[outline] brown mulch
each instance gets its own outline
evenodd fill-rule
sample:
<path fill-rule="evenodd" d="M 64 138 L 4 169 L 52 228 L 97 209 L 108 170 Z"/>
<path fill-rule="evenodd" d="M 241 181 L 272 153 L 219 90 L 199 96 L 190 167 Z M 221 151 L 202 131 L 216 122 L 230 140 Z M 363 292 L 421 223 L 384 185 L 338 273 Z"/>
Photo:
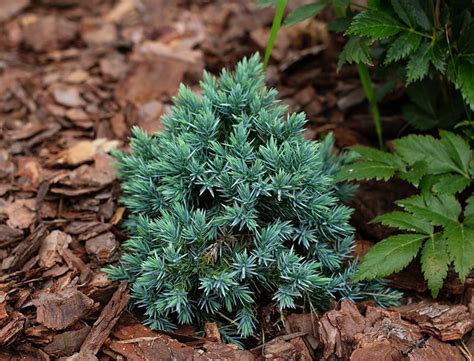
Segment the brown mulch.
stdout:
<path fill-rule="evenodd" d="M 215 325 L 207 324 L 205 336 L 191 332 L 169 333 L 151 331 L 140 323 L 126 308 L 130 296 L 125 283 L 111 282 L 100 269 L 119 258 L 121 244 L 127 237 L 119 226 L 127 211 L 118 203 L 120 188 L 112 163 L 111 150 L 118 147 L 125 149 L 131 126 L 137 125 L 152 133 L 161 129 L 160 116 L 170 111 L 171 98 L 182 81 L 195 88 L 204 68 L 216 73 L 222 66 L 233 66 L 241 57 L 264 49 L 273 11 L 258 9 L 249 1 L 97 0 L 1 0 L 0 5 L 0 225 L 0 360 L 102 360 L 269 359 L 308 360 L 315 358 L 366 360 L 373 359 L 456 360 L 473 352 L 472 317 L 474 306 L 472 284 L 457 286 L 459 300 L 468 306 L 410 302 L 398 311 L 386 311 L 369 305 L 358 308 L 346 302 L 320 318 L 310 314 L 290 314 L 274 339 L 258 345 L 248 352 L 220 343 L 220 335 Z M 334 61 L 342 39 L 329 34 L 320 20 L 313 20 L 281 31 L 268 73 L 268 83 L 278 88 L 282 99 L 294 111 L 306 111 L 309 121 L 306 136 L 313 139 L 328 131 L 334 131 L 339 147 L 373 143 L 374 132 L 354 69 L 348 66 L 336 74 Z M 403 121 L 392 109 L 399 99 L 398 94 L 387 101 L 383 120 L 388 138 L 398 136 Z M 354 202 L 361 210 L 373 201 L 369 185 Z M 360 228 L 362 236 L 375 242 L 384 230 L 373 232 Z M 381 188 L 377 212 L 384 212 L 389 206 Z M 363 225 L 373 214 L 359 211 L 358 222 Z M 427 290 L 418 284 L 408 281 L 407 289 Z"/>

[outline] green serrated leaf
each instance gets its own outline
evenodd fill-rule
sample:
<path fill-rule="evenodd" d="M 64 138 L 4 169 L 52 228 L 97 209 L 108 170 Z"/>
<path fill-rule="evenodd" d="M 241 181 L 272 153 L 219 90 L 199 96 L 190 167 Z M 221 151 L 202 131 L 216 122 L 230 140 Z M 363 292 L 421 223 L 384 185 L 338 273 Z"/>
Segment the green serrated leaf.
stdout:
<path fill-rule="evenodd" d="M 368 8 L 373 9 L 379 10 L 384 9 L 385 9 L 386 3 L 385 5 L 386 1 L 380 0 L 368 0 L 367 3 Z"/>
<path fill-rule="evenodd" d="M 445 73 L 446 67 L 446 59 L 449 53 L 449 47 L 443 43 L 437 42 L 432 46 L 431 45 L 428 55 L 430 62 L 435 68 L 437 70 L 443 74 Z"/>
<path fill-rule="evenodd" d="M 424 276 L 428 283 L 428 287 L 431 291 L 432 298 L 437 298 L 440 289 L 442 288 L 445 277 L 446 278 L 450 261 L 448 255 L 446 247 L 446 242 L 443 236 L 439 233 L 428 238 L 424 244 L 421 253 L 421 265 Z"/>
<path fill-rule="evenodd" d="M 474 226 L 474 195 L 471 195 L 466 201 L 466 206 L 464 210 L 464 224 L 470 226 Z"/>
<path fill-rule="evenodd" d="M 390 47 L 388 48 L 387 55 L 385 60 L 385 64 L 389 64 L 405 58 L 412 53 L 417 50 L 421 42 L 422 38 L 421 36 L 415 33 L 411 32 L 403 32 L 395 41 L 391 43 Z"/>
<path fill-rule="evenodd" d="M 396 169 L 395 167 L 382 163 L 369 161 L 369 162 L 356 163 L 342 167 L 338 174 L 334 177 L 336 182 L 351 180 L 365 180 L 370 179 L 383 180 L 387 180 L 394 176 Z"/>
<path fill-rule="evenodd" d="M 416 161 L 410 169 L 405 172 L 400 172 L 399 175 L 401 179 L 405 180 L 410 183 L 417 187 L 419 186 L 420 182 L 422 179 L 427 173 L 428 167 L 426 162 L 424 161 Z"/>
<path fill-rule="evenodd" d="M 439 180 L 432 186 L 432 191 L 436 193 L 440 193 L 455 194 L 463 191 L 471 183 L 470 179 L 458 174 L 444 174 L 446 175 L 441 175 Z"/>
<path fill-rule="evenodd" d="M 439 96 L 440 92 L 439 87 L 439 83 L 429 79 L 428 79 L 410 84 L 407 88 L 407 93 L 409 96 L 411 101 L 428 114 L 434 117 L 436 116 L 436 107 L 439 101 Z"/>
<path fill-rule="evenodd" d="M 433 195 L 433 189 L 432 191 L 433 185 L 437 183 L 442 175 L 433 175 L 429 173 L 425 174 L 420 181 L 418 188 L 420 189 L 420 194 L 424 197 L 429 197 Z"/>
<path fill-rule="evenodd" d="M 468 60 L 474 60 L 474 20 L 466 28 L 461 31 L 460 37 L 458 41 L 458 46 L 459 56 Z"/>
<path fill-rule="evenodd" d="M 288 14 L 289 15 L 285 18 L 284 25 L 286 26 L 290 26 L 303 21 L 307 19 L 315 16 L 324 9 L 328 5 L 325 3 L 311 3 L 300 6 Z"/>
<path fill-rule="evenodd" d="M 451 132 L 445 131 L 440 131 L 441 138 L 441 142 L 452 160 L 466 176 L 468 176 L 469 164 L 472 157 L 472 151 L 468 143 L 461 137 Z"/>
<path fill-rule="evenodd" d="M 421 130 L 426 130 L 431 129 L 436 126 L 437 122 L 437 118 L 433 116 L 414 104 L 403 104 L 402 110 L 403 116 L 408 123 L 416 129 Z"/>
<path fill-rule="evenodd" d="M 341 33 L 345 32 L 351 24 L 352 20 L 350 17 L 340 17 L 332 21 L 327 24 L 327 28 L 329 31 Z"/>
<path fill-rule="evenodd" d="M 370 223 L 377 222 L 387 226 L 393 227 L 398 229 L 426 234 L 433 234 L 433 227 L 430 223 L 418 218 L 411 214 L 404 212 L 398 211 L 394 211 L 377 217 Z"/>
<path fill-rule="evenodd" d="M 458 223 L 458 218 L 461 212 L 461 207 L 459 203 L 453 195 L 444 194 L 435 195 L 425 197 L 417 195 L 397 201 L 396 203 L 407 211 L 412 213 L 417 217 L 429 222 L 434 225 L 447 226 Z"/>
<path fill-rule="evenodd" d="M 354 36 L 356 37 L 351 37 L 345 45 L 339 56 L 338 65 L 337 63 L 338 71 L 345 62 L 350 64 L 355 63 L 371 64 L 371 58 L 369 54 L 368 40 L 360 37 Z"/>
<path fill-rule="evenodd" d="M 374 161 L 394 166 L 403 169 L 404 165 L 401 159 L 397 155 L 369 147 L 361 146 L 355 146 L 350 149 L 354 152 L 362 156 L 362 158 L 367 160 Z"/>
<path fill-rule="evenodd" d="M 407 9 L 410 5 L 410 1 L 404 0 L 391 0 L 392 7 L 394 8 L 395 12 L 400 19 L 406 24 L 411 27 L 415 27 L 415 23 L 412 20 L 410 14 L 411 9 Z"/>
<path fill-rule="evenodd" d="M 407 67 L 407 83 L 411 83 L 415 81 L 423 79 L 428 74 L 431 57 L 430 48 L 431 50 L 431 44 L 427 42 L 421 45 L 416 52 L 412 54 L 408 62 Z"/>
<path fill-rule="evenodd" d="M 379 277 L 383 277 L 399 271 L 406 267 L 413 259 L 417 254 L 420 247 L 427 236 L 420 234 L 401 234 L 389 237 L 376 244 L 365 256 L 360 265 L 359 269 L 354 277 L 354 281 L 359 281 L 365 279 L 373 279 Z"/>
<path fill-rule="evenodd" d="M 466 61 L 460 61 L 457 67 L 457 72 L 455 82 L 456 87 L 461 91 L 463 98 L 473 111 L 474 109 L 474 64 L 470 63 Z"/>
<path fill-rule="evenodd" d="M 427 163 L 429 173 L 434 174 L 439 174 L 453 172 L 464 174 L 463 169 L 459 167 L 453 159 L 451 159 L 450 155 L 441 142 L 441 141 L 431 136 L 417 135 L 410 135 L 394 141 L 395 148 L 404 161 L 411 165 L 415 164 L 416 162 L 423 161 Z"/>
<path fill-rule="evenodd" d="M 432 24 L 429 17 L 425 12 L 419 1 L 420 0 L 391 0 L 392 5 L 396 13 L 409 27 L 413 28 L 420 27 L 425 30 L 430 31 L 432 30 Z"/>
<path fill-rule="evenodd" d="M 447 240 L 447 245 L 450 256 L 454 264 L 454 267 L 462 282 L 463 282 L 471 270 L 474 266 L 474 229 L 458 223 L 445 228 L 444 234 Z"/>
<path fill-rule="evenodd" d="M 365 36 L 375 40 L 379 40 L 396 34 L 404 29 L 403 25 L 386 12 L 368 10 L 361 12 L 355 16 L 353 21 L 346 34 L 352 35 Z"/>

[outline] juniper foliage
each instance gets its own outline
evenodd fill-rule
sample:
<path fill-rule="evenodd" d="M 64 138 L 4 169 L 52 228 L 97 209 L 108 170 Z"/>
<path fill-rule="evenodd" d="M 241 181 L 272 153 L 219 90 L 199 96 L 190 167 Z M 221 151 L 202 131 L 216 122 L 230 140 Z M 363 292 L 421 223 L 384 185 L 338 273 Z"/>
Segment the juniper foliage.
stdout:
<path fill-rule="evenodd" d="M 353 190 L 349 185 L 335 185 L 333 175 L 348 161 L 347 157 L 333 155 L 331 136 L 320 143 L 305 140 L 303 136 L 304 114 L 286 115 L 286 107 L 276 101 L 277 90 L 264 88 L 262 66 L 257 55 L 239 62 L 234 73 L 223 70 L 219 80 L 206 72 L 201 83 L 202 93 L 199 97 L 185 86 L 181 86 L 170 116 L 162 118 L 167 130 L 150 136 L 134 127 L 131 142 L 131 155 L 116 152 L 119 174 L 123 181 L 123 202 L 131 213 L 126 226 L 131 237 L 125 244 L 120 264 L 107 270 L 114 279 L 127 279 L 132 285 L 133 304 L 144 309 L 149 326 L 160 329 L 172 328 L 177 324 L 199 323 L 210 320 L 224 321 L 235 326 L 239 336 L 249 336 L 254 332 L 256 324 L 256 308 L 262 299 L 272 299 L 282 309 L 311 304 L 323 308 L 332 297 L 347 297 L 354 300 L 371 297 L 381 304 L 392 304 L 398 300 L 400 293 L 388 290 L 381 282 L 351 284 L 348 280 L 355 271 L 356 263 L 349 263 L 354 245 L 352 228 L 347 224 L 352 211 L 339 200 L 350 195 Z"/>

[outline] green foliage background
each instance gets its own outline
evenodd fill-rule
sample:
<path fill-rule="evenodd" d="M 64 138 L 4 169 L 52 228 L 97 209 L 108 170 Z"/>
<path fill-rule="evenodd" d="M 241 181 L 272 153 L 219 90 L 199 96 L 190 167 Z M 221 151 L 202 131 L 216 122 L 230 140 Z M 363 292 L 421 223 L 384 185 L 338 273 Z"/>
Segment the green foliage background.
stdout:
<path fill-rule="evenodd" d="M 448 268 L 452 263 L 461 281 L 464 281 L 474 265 L 474 195 L 472 195 L 472 185 L 474 177 L 474 167 L 473 152 L 468 143 L 459 136 L 450 132 L 442 131 L 439 139 L 426 135 L 410 135 L 394 141 L 395 154 L 388 153 L 365 147 L 356 147 L 352 150 L 360 155 L 360 162 L 345 166 L 338 175 L 338 180 L 387 179 L 397 176 L 412 184 L 420 190 L 420 194 L 397 201 L 401 209 L 378 217 L 373 221 L 402 230 L 402 234 L 392 236 L 376 244 L 365 257 L 354 279 L 359 280 L 386 276 L 405 268 L 421 251 L 422 270 L 434 297 L 436 297 L 448 272 Z"/>

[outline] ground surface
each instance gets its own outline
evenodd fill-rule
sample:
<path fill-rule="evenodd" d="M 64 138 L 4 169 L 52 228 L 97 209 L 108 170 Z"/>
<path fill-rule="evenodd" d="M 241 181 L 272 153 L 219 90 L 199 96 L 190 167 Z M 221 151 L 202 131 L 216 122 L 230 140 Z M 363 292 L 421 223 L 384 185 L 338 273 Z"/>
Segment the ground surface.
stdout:
<path fill-rule="evenodd" d="M 126 235 L 118 227 L 126 211 L 118 205 L 119 187 L 108 152 L 115 147 L 125 147 L 131 126 L 137 124 L 151 133 L 160 129 L 159 117 L 169 110 L 170 99 L 181 81 L 195 87 L 204 68 L 216 72 L 223 66 L 233 66 L 241 57 L 264 49 L 273 11 L 256 9 L 250 1 L 94 0 L 1 0 L 0 5 L 0 269 L 0 359 L 43 360 L 70 357 L 75 360 L 114 359 L 143 360 L 192 359 L 261 359 L 308 360 L 312 358 L 364 360 L 461 360 L 472 352 L 473 278 L 462 286 L 452 276 L 441 296 L 449 307 L 426 300 L 426 287 L 415 263 L 409 271 L 394 277 L 394 285 L 408 291 L 404 308 L 387 312 L 370 305 L 353 306 L 345 301 L 325 316 L 286 314 L 286 323 L 271 324 L 268 310 L 261 309 L 262 332 L 252 343 L 257 346 L 248 352 L 222 345 L 214 325 L 208 324 L 205 336 L 189 326 L 173 334 L 156 333 L 139 324 L 125 308 L 129 297 L 126 284 L 113 283 L 99 270 L 103 265 L 116 261 Z M 373 128 L 354 68 L 346 67 L 336 74 L 335 66 L 342 39 L 326 33 L 323 19 L 284 30 L 279 37 L 267 78 L 269 84 L 278 88 L 282 99 L 295 111 L 305 110 L 310 120 L 306 134 L 308 138 L 315 139 L 328 131 L 334 131 L 339 147 L 357 144 L 373 144 Z M 390 209 L 392 201 L 411 191 L 396 183 L 386 186 L 374 183 L 363 184 L 353 204 L 356 208 L 354 220 L 359 240 L 359 254 L 388 231 L 365 223 L 373 217 Z M 389 140 L 407 131 L 397 111 L 403 93 L 397 91 L 382 104 L 385 135 Z"/>

